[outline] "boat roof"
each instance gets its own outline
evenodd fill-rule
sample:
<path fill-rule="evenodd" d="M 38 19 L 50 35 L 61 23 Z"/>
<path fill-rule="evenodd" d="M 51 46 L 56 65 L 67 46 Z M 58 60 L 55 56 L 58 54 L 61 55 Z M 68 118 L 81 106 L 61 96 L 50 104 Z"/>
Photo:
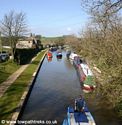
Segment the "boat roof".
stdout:
<path fill-rule="evenodd" d="M 91 114 L 88 110 L 84 113 L 80 112 L 79 114 L 79 112 L 75 112 L 73 108 L 72 107 L 68 107 L 68 125 L 95 125 L 95 123 L 93 118 Z"/>
<path fill-rule="evenodd" d="M 87 64 L 85 64 L 81 63 L 80 65 L 83 71 L 86 76 L 93 76 L 93 74 L 91 70 L 90 69 Z"/>
<path fill-rule="evenodd" d="M 79 56 L 77 54 L 73 53 L 71 53 L 70 56 L 70 58 L 74 59 L 74 57 Z"/>

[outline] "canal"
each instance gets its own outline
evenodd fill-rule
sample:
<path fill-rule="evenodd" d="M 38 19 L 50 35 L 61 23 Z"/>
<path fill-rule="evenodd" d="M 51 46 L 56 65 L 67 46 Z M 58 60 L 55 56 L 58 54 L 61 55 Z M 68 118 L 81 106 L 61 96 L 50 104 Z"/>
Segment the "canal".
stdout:
<path fill-rule="evenodd" d="M 63 52 L 63 56 L 62 59 L 58 60 L 57 61 L 56 54 L 54 51 L 52 61 L 51 60 L 49 61 L 45 58 L 37 77 L 29 98 L 23 112 L 21 118 L 18 120 L 23 120 L 21 121 L 28 120 L 38 120 L 42 121 L 42 125 L 44 120 L 44 125 L 52 123 L 57 125 L 61 125 L 63 121 L 63 120 L 66 116 L 67 107 L 70 105 L 74 106 L 74 99 L 78 97 L 81 93 L 84 96 L 88 106 L 97 124 L 98 125 L 119 125 L 118 118 L 117 120 L 116 116 L 113 111 L 109 110 L 107 106 L 103 105 L 103 103 L 98 103 L 101 102 L 101 101 L 97 95 L 97 91 L 94 92 L 90 94 L 86 94 L 82 92 L 75 68 L 73 66 L 66 57 L 65 52 Z"/>

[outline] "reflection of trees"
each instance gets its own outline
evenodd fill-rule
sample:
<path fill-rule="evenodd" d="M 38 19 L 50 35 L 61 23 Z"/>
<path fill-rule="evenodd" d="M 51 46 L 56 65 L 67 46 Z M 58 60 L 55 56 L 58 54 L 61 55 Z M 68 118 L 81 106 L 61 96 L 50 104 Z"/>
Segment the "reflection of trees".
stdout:
<path fill-rule="evenodd" d="M 48 62 L 51 62 L 52 60 L 52 58 L 49 58 L 47 57 Z"/>
<path fill-rule="evenodd" d="M 70 62 L 67 58 L 64 59 L 64 64 L 67 66 L 65 67 L 72 70 L 74 68 Z"/>

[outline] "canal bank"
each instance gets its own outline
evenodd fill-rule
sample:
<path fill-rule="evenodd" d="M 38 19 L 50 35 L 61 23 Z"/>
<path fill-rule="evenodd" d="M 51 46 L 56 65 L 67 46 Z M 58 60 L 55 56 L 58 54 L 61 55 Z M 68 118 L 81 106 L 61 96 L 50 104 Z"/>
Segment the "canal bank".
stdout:
<path fill-rule="evenodd" d="M 35 63 L 36 65 L 37 63 L 37 68 L 36 69 L 33 73 L 32 78 L 29 83 L 21 98 L 20 102 L 17 107 L 19 107 L 13 115 L 11 121 L 17 121 L 17 118 L 18 120 L 21 115 L 26 104 L 30 94 L 34 85 L 36 78 L 41 66 L 46 55 L 47 51 L 45 52 L 44 53 L 38 65 L 38 62 L 34 61 L 36 62 L 33 62 L 35 59 L 33 60 L 32 61 L 33 65 Z M 9 125 L 15 125 L 13 123 Z M 37 55 L 38 56 L 40 53 Z"/>
<path fill-rule="evenodd" d="M 24 100 L 24 95 L 26 95 L 26 94 L 25 92 L 22 98 L 23 91 L 24 92 L 28 86 L 29 82 L 30 84 L 33 79 L 32 78 L 33 73 L 36 71 L 37 67 L 40 62 L 40 60 L 44 54 L 45 52 L 46 51 L 41 51 L 37 56 L 29 65 L 27 68 L 18 78 L 8 89 L 5 93 L 0 99 L 0 124 L 2 124 L 2 120 L 9 120 L 10 122 L 12 115 L 14 120 L 15 118 L 16 120 L 16 117 L 19 113 L 18 114 L 20 107 L 21 109 L 22 103 L 20 103 L 20 99 L 23 100 Z M 18 102 L 19 104 L 18 106 Z"/>
<path fill-rule="evenodd" d="M 86 93 L 86 98 L 88 98 L 88 102 L 89 106 L 89 107 L 93 107 L 91 105 L 95 105 L 95 108 L 92 108 L 93 112 L 93 115 L 94 113 L 96 119 L 101 119 L 98 122 L 99 125 L 105 118 L 105 123 L 103 121 L 103 124 L 108 125 L 108 124 L 113 125 L 122 125 L 122 118 L 118 112 L 118 109 L 117 111 L 115 104 L 113 107 L 113 104 L 114 100 L 110 101 L 108 96 L 106 96 L 108 93 L 116 99 L 117 98 L 119 97 L 115 97 L 111 92 L 113 90 L 107 91 L 106 90 L 106 95 L 104 92 L 103 94 L 103 89 L 107 87 L 105 86 L 109 87 L 108 86 L 107 82 L 105 85 L 104 76 L 103 78 L 104 70 L 103 72 L 98 68 L 97 68 L 96 64 L 94 64 L 91 60 L 90 62 L 87 58 L 87 62 L 90 67 L 92 70 L 95 77 L 96 83 L 97 83 L 97 87 L 95 91 L 90 96 L 90 94 L 88 95 L 89 97 L 87 97 L 87 95 Z M 102 117 L 98 114 L 100 114 L 99 111 L 103 111 L 101 113 L 102 116 L 106 116 L 107 115 L 111 117 Z M 90 103 L 91 102 L 93 97 L 95 97 L 93 98 L 95 99 L 93 103 L 94 104 Z M 110 82 L 111 84 L 111 81 Z"/>

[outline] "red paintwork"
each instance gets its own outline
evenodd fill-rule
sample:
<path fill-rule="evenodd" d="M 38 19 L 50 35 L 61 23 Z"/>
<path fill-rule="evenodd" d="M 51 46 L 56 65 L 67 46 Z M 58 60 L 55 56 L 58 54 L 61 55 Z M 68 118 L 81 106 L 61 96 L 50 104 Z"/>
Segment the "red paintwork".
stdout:
<path fill-rule="evenodd" d="M 94 87 L 92 86 L 88 86 L 90 87 L 83 86 L 84 91 L 85 90 L 92 91 L 94 90 Z"/>
<path fill-rule="evenodd" d="M 94 89 L 93 88 L 85 87 L 80 88 L 84 91 L 82 92 L 89 93 L 94 91 Z"/>
<path fill-rule="evenodd" d="M 48 52 L 47 55 L 48 58 L 52 58 L 52 53 L 50 52 Z"/>

